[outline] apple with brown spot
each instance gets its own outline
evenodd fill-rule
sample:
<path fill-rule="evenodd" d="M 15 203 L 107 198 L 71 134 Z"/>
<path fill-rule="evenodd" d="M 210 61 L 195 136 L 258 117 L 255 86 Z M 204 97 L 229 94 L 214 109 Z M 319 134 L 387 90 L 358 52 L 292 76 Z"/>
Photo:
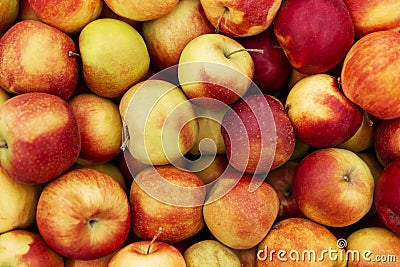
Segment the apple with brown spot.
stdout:
<path fill-rule="evenodd" d="M 70 55 L 77 52 L 74 41 L 66 34 L 59 30 L 42 22 L 31 20 L 24 20 L 13 25 L 3 36 L 0 41 L 0 87 L 9 92 L 17 94 L 32 92 L 42 92 L 56 95 L 68 100 L 73 94 L 78 81 L 78 64 L 76 56 Z"/>
<path fill-rule="evenodd" d="M 400 118 L 395 118 L 388 120 L 381 120 L 378 124 L 374 138 L 373 143 L 374 141 L 374 146 L 375 152 L 380 163 L 384 166 L 388 165 L 389 163 L 398 158 L 400 158 Z"/>

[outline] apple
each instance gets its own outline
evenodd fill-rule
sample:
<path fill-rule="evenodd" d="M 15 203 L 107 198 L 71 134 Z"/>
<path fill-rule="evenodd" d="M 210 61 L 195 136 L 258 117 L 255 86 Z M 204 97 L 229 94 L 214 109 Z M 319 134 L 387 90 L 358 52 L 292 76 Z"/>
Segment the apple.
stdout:
<path fill-rule="evenodd" d="M 68 258 L 84 260 L 91 260 L 105 256 L 115 251 L 122 246 L 128 235 L 130 228 L 130 208 L 128 198 L 122 187 L 111 176 L 93 169 L 83 168 L 70 171 L 47 184 L 42 191 L 38 202 L 36 214 L 36 222 L 40 234 L 48 245 L 59 254 Z"/>
<path fill-rule="evenodd" d="M 363 114 L 362 110 L 347 99 L 340 90 L 338 82 L 334 77 L 327 74 L 315 74 L 306 77 L 297 82 L 290 91 L 287 97 L 285 105 L 288 115 L 291 121 L 297 138 L 308 145 L 317 148 L 331 147 L 336 146 L 344 142 L 354 135 L 361 125 L 363 120 Z"/>
<path fill-rule="evenodd" d="M 53 94 L 61 97 L 67 100 L 72 96 L 78 81 L 78 64 L 76 56 L 70 55 L 76 53 L 76 47 L 74 42 L 68 35 L 57 29 L 42 22 L 31 20 L 24 20 L 15 24 L 4 34 L 0 40 L 0 87 L 11 93 L 18 94 L 30 92 L 41 92 Z"/>
<path fill-rule="evenodd" d="M 287 0 L 280 8 L 273 25 L 275 34 L 281 46 L 285 52 L 292 67 L 300 72 L 308 74 L 316 74 L 328 71 L 337 65 L 344 58 L 354 42 L 355 35 L 353 22 L 348 9 L 342 0 L 305 0 L 301 1 L 293 0 Z"/>
<path fill-rule="evenodd" d="M 108 265 L 111 259 L 115 254 L 118 250 L 114 252 L 103 257 L 91 260 L 82 260 L 67 258 L 65 260 L 65 267 L 108 267 Z"/>
<path fill-rule="evenodd" d="M 5 101 L 11 97 L 10 94 L 6 93 L 8 92 L 6 91 L 1 88 L 0 89 L 0 105 L 4 103 Z"/>
<path fill-rule="evenodd" d="M 15 230 L 0 234 L 0 266 L 35 266 L 58 267 L 64 267 L 64 259 L 50 248 L 48 246 L 44 241 L 42 237 L 36 233 L 25 230 Z"/>
<path fill-rule="evenodd" d="M 291 71 L 290 75 L 285 87 L 287 93 L 288 92 L 289 92 L 296 83 L 302 79 L 306 77 L 311 75 L 312 74 L 308 74 L 302 73 L 297 70 L 292 68 Z"/>
<path fill-rule="evenodd" d="M 0 219 L 0 234 L 15 229 L 28 227 L 34 224 L 35 220 L 35 215 L 37 204 L 41 190 L 40 185 L 27 185 L 16 182 L 8 177 L 0 167 L 0 191 L 2 197 L 0 203 L 1 216 Z"/>
<path fill-rule="evenodd" d="M 241 264 L 242 267 L 256 267 L 257 261 L 257 246 L 254 247 L 249 249 L 244 250 L 240 250 L 234 249 L 233 250 L 238 256 L 240 260 Z"/>
<path fill-rule="evenodd" d="M 122 174 L 125 180 L 126 184 L 130 186 L 135 176 L 141 171 L 146 168 L 150 166 L 151 165 L 145 164 L 134 158 L 132 156 L 128 150 L 125 150 L 117 156 L 117 163 L 118 167 Z"/>
<path fill-rule="evenodd" d="M 357 154 L 358 156 L 365 161 L 365 162 L 369 167 L 372 174 L 374 178 L 375 184 L 376 185 L 383 171 L 384 167 L 379 161 L 376 155 L 377 154 L 370 150 L 369 150 L 358 153 Z"/>
<path fill-rule="evenodd" d="M 387 165 L 384 169 L 380 177 L 376 186 L 375 195 L 375 205 L 379 216 L 385 225 L 390 229 L 396 234 L 400 237 L 400 187 L 399 183 L 400 179 L 399 177 L 400 171 L 400 159 L 396 159 Z"/>
<path fill-rule="evenodd" d="M 242 266 L 239 258 L 232 249 L 226 246 L 220 242 L 216 240 L 206 239 L 208 240 L 203 240 L 196 243 L 191 246 L 185 251 L 183 255 L 187 266 L 194 267 L 206 267 L 210 266 L 231 267 L 240 267 Z"/>
<path fill-rule="evenodd" d="M 289 218 L 280 221 L 275 224 L 265 238 L 258 244 L 257 261 L 257 267 L 275 266 L 273 267 L 288 266 L 294 267 L 307 266 L 346 267 L 347 262 L 344 248 L 337 245 L 337 239 L 333 233 L 325 227 L 306 218 Z"/>
<path fill-rule="evenodd" d="M 127 18 L 122 17 L 118 15 L 114 12 L 104 3 L 99 18 L 110 18 L 120 20 L 129 24 L 138 30 L 141 27 L 142 23 L 137 21 L 132 20 Z"/>
<path fill-rule="evenodd" d="M 29 0 L 20 0 L 19 7 L 20 8 L 19 13 L 19 19 L 22 20 L 35 20 L 40 21 L 40 20 L 35 13 L 32 8 L 29 2 Z"/>
<path fill-rule="evenodd" d="M 400 117 L 400 97 L 398 93 L 398 85 L 400 82 L 400 77 L 397 71 L 400 67 L 400 52 L 398 48 L 400 45 L 400 33 L 393 31 L 377 31 L 369 34 L 363 37 L 355 43 L 347 54 L 344 61 L 341 74 L 341 86 L 346 97 L 366 111 L 379 119 L 391 119 Z"/>
<path fill-rule="evenodd" d="M 0 166 L 9 177 L 17 182 L 31 184 L 38 184 L 47 182 L 55 178 L 60 175 L 73 165 L 80 152 L 81 143 L 78 126 L 75 118 L 70 107 L 66 101 L 57 96 L 45 93 L 25 93 L 11 98 L 0 106 Z"/>
<path fill-rule="evenodd" d="M 303 142 L 299 139 L 296 136 L 295 139 L 295 145 L 294 150 L 289 160 L 298 161 L 302 159 L 311 149 L 311 147 Z"/>
<path fill-rule="evenodd" d="M 347 245 L 346 249 L 349 253 L 346 254 L 349 255 L 348 263 L 347 267 L 367 267 L 391 266 L 395 266 L 400 256 L 400 237 L 395 235 L 393 232 L 387 229 L 379 227 L 369 227 L 357 230 L 350 234 L 347 240 Z"/>
<path fill-rule="evenodd" d="M 293 195 L 292 188 L 292 184 L 296 169 L 299 163 L 294 161 L 289 161 L 282 166 L 268 173 L 266 180 L 275 190 L 277 193 L 280 201 L 280 205 L 279 212 L 277 217 L 279 221 L 280 220 L 288 218 L 299 217 L 304 217 L 299 208 L 297 204 Z"/>
<path fill-rule="evenodd" d="M 6 32 L 9 28 L 17 19 L 19 11 L 19 7 L 20 3 L 19 0 L 5 0 L 0 3 L 0 34 Z"/>
<path fill-rule="evenodd" d="M 73 97 L 69 102 L 72 111 L 77 121 L 81 138 L 81 150 L 78 158 L 76 162 L 85 165 L 93 165 L 102 164 L 110 161 L 116 157 L 120 152 L 120 148 L 122 143 L 122 123 L 117 104 L 110 99 L 99 96 L 95 94 L 90 93 L 88 94 L 80 94 Z"/>
<path fill-rule="evenodd" d="M 399 12 L 397 12 L 400 8 L 400 3 L 396 0 L 369 0 L 360 2 L 356 0 L 344 0 L 345 3 L 349 10 L 354 24 L 356 36 L 358 39 L 370 33 L 378 31 L 387 30 L 400 31 L 400 16 Z"/>
<path fill-rule="evenodd" d="M 233 105 L 232 109 L 228 110 L 223 119 L 222 124 L 222 132 L 229 162 L 233 167 L 239 171 L 249 173 L 266 173 L 279 167 L 289 160 L 293 152 L 295 143 L 295 137 L 292 125 L 287 115 L 281 102 L 275 97 L 265 94 L 254 94 L 246 97 Z"/>
<path fill-rule="evenodd" d="M 176 243 L 193 236 L 201 230 L 204 225 L 202 211 L 202 206 L 205 196 L 204 184 L 200 177 L 193 173 L 178 168 L 171 165 L 148 167 L 136 175 L 131 187 L 130 193 L 131 215 L 131 223 L 133 232 L 142 239 L 150 239 L 160 226 L 164 229 L 157 239 L 160 241 L 170 243 Z"/>
<path fill-rule="evenodd" d="M 165 1 L 157 0 L 144 1 L 132 0 L 106 0 L 104 1 L 111 10 L 115 13 L 122 17 L 127 18 L 134 21 L 144 21 L 153 20 L 161 17 L 171 12 L 175 7 L 178 4 L 179 0 L 163 0 Z"/>
<path fill-rule="evenodd" d="M 132 85 L 144 79 L 149 69 L 150 60 L 146 45 L 142 37 L 138 31 L 128 23 L 116 19 L 106 18 L 102 18 L 88 23 L 80 32 L 78 41 L 82 63 L 84 80 L 91 91 L 96 94 L 108 98 L 114 98 L 122 96 Z"/>
<path fill-rule="evenodd" d="M 254 36 L 238 38 L 236 39 L 247 49 L 259 49 L 263 50 L 263 53 L 250 53 L 254 62 L 255 70 L 253 80 L 263 93 L 269 94 L 273 95 L 283 88 L 288 81 L 292 68 L 284 52 L 281 48 L 274 34 L 273 27 L 268 27 L 266 30 Z"/>
<path fill-rule="evenodd" d="M 215 28 L 217 32 L 233 37 L 243 37 L 255 35 L 260 33 L 267 29 L 272 23 L 280 7 L 282 0 L 268 0 L 252 1 L 244 0 L 238 1 L 216 0 L 218 1 L 210 0 L 200 0 L 206 15 L 208 19 Z"/>
<path fill-rule="evenodd" d="M 394 160 L 400 157 L 400 118 L 394 118 L 396 119 L 381 120 L 378 124 L 375 135 L 373 140 L 375 152 L 379 161 L 384 167 Z"/>
<path fill-rule="evenodd" d="M 120 249 L 111 259 L 109 263 L 108 267 L 127 267 L 142 266 L 165 267 L 186 267 L 185 259 L 178 249 L 172 245 L 161 241 L 156 241 L 157 236 L 158 236 L 162 229 L 160 226 L 159 230 L 153 238 L 152 240 L 148 240 L 138 241 L 132 243 Z"/>
<path fill-rule="evenodd" d="M 151 59 L 151 64 L 158 69 L 164 69 L 170 67 L 179 63 L 179 59 L 182 51 L 189 41 L 203 34 L 213 33 L 214 29 L 206 17 L 199 0 L 183 0 L 178 2 L 178 3 L 172 11 L 162 17 L 152 20 L 143 22 L 142 29 L 142 34 L 148 48 Z"/>
<path fill-rule="evenodd" d="M 248 249 L 257 245 L 265 236 L 271 228 L 273 223 L 277 217 L 279 210 L 279 199 L 277 194 L 273 187 L 265 181 L 261 181 L 255 190 L 251 190 L 251 186 L 254 182 L 253 179 L 261 179 L 247 174 L 241 174 L 233 171 L 229 171 L 216 181 L 208 194 L 205 205 L 203 207 L 203 215 L 206 226 L 217 240 L 229 247 L 235 249 Z"/>
<path fill-rule="evenodd" d="M 193 39 L 186 45 L 181 54 L 178 67 L 178 78 L 182 89 L 189 99 L 190 99 L 196 104 L 208 108 L 218 109 L 234 103 L 240 99 L 249 89 L 254 72 L 254 64 L 250 55 L 240 43 L 229 37 L 219 34 L 204 34 Z M 197 101 L 193 99 L 201 98 Z"/>
<path fill-rule="evenodd" d="M 76 33 L 82 30 L 82 28 L 90 22 L 98 18 L 101 12 L 103 5 L 103 0 L 76 0 L 78 1 L 60 0 L 56 1 L 52 0 L 28 0 L 33 11 L 40 20 L 66 33 L 71 34 Z"/>
<path fill-rule="evenodd" d="M 228 160 L 224 154 L 214 156 L 208 155 L 203 155 L 198 159 L 197 159 L 190 165 L 188 169 L 196 174 L 202 179 L 205 184 L 211 183 L 216 180 L 223 175 L 224 171 L 228 168 L 228 164 L 229 164 Z M 205 164 L 210 163 L 207 165 Z"/>
<path fill-rule="evenodd" d="M 338 227 L 348 226 L 357 222 L 368 213 L 372 205 L 374 196 L 374 179 L 368 165 L 352 151 L 338 148 L 323 148 L 315 151 L 309 154 L 302 159 L 296 169 L 292 184 L 293 195 L 300 210 L 306 217 L 325 226 Z"/>

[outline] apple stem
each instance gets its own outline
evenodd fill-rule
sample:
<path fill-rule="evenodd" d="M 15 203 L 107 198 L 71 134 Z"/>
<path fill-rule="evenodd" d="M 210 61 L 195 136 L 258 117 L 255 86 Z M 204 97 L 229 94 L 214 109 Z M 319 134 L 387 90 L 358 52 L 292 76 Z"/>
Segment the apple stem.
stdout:
<path fill-rule="evenodd" d="M 129 131 L 128 127 L 125 121 L 126 120 L 123 120 L 122 131 L 122 143 L 120 148 L 122 151 L 126 151 L 125 150 L 128 144 L 130 138 Z"/>
<path fill-rule="evenodd" d="M 77 53 L 72 51 L 69 51 L 68 54 L 69 57 L 73 57 L 71 56 L 77 57 L 81 57 L 80 54 Z"/>
<path fill-rule="evenodd" d="M 226 55 L 227 58 L 229 58 L 234 54 L 240 52 L 246 51 L 249 52 L 253 52 L 263 54 L 264 52 L 264 50 L 262 49 L 248 49 L 245 48 L 241 49 L 235 50 Z"/>
<path fill-rule="evenodd" d="M 8 146 L 8 145 L 5 140 L 1 139 L 0 140 L 0 148 L 6 148 L 7 150 Z"/>
<path fill-rule="evenodd" d="M 215 33 L 219 33 L 220 31 L 220 25 L 223 17 L 228 9 L 229 8 L 224 7 L 224 10 L 220 17 L 218 19 L 217 24 L 215 29 Z"/>
<path fill-rule="evenodd" d="M 283 47 L 282 46 L 274 45 L 273 48 L 276 49 L 283 49 Z"/>
<path fill-rule="evenodd" d="M 151 240 L 146 252 L 146 254 L 149 254 L 151 250 L 151 247 L 159 235 L 160 235 L 162 231 L 162 227 L 159 227 L 157 231 L 152 240 Z"/>

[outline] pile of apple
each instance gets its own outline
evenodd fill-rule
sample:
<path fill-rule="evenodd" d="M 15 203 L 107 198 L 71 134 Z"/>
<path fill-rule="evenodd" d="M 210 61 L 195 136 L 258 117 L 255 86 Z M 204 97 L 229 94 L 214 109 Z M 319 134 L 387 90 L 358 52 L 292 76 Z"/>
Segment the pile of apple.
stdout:
<path fill-rule="evenodd" d="M 0 9 L 0 266 L 208 266 L 400 266 L 400 0 L 180 0 L 1 0 Z M 315 251 L 318 259 L 293 259 L 289 252 Z M 345 258 L 346 251 L 369 252 L 368 258 Z M 337 250 L 337 254 L 321 257 L 329 249 Z"/>

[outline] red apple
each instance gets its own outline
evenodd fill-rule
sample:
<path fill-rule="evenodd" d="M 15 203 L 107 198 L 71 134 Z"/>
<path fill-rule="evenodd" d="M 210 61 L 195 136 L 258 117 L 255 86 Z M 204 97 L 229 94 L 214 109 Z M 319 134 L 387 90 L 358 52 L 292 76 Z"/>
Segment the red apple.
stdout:
<path fill-rule="evenodd" d="M 354 135 L 362 123 L 363 119 L 363 114 L 362 110 L 347 99 L 340 90 L 338 82 L 334 77 L 327 74 L 314 74 L 306 77 L 297 82 L 289 92 L 285 105 L 289 117 L 293 125 L 295 131 L 296 137 L 305 143 L 313 147 L 319 148 L 336 146 L 347 140 Z"/>
<path fill-rule="evenodd" d="M 82 260 L 67 258 L 65 260 L 65 267 L 108 267 L 108 265 L 111 259 L 115 254 L 118 250 L 116 252 L 106 255 L 106 256 L 91 260 Z"/>
<path fill-rule="evenodd" d="M 279 11 L 273 24 L 275 34 L 278 40 L 285 52 L 292 67 L 303 73 L 314 74 L 325 72 L 336 66 L 346 55 L 353 43 L 355 35 L 353 22 L 348 9 L 342 0 L 288 0 L 282 6 Z"/>
<path fill-rule="evenodd" d="M 64 262 L 63 258 L 51 249 L 44 241 L 40 235 L 26 230 L 15 230 L 0 234 L 0 266 L 35 266 L 58 267 L 64 267 Z"/>
<path fill-rule="evenodd" d="M 242 172 L 251 173 L 266 173 L 279 167 L 289 160 L 293 152 L 295 143 L 295 137 L 292 125 L 287 115 L 281 102 L 275 97 L 265 94 L 255 94 L 244 98 L 233 106 L 225 115 L 222 121 L 222 132 L 229 162 L 234 168 Z"/>
<path fill-rule="evenodd" d="M 0 164 L 4 171 L 10 178 L 22 183 L 35 184 L 45 183 L 57 177 L 71 167 L 79 155 L 81 144 L 78 126 L 75 118 L 70 107 L 66 101 L 61 98 L 54 95 L 43 93 L 25 93 L 11 98 L 0 106 L 0 151 L 1 155 Z"/>
<path fill-rule="evenodd" d="M 9 92 L 17 94 L 31 92 L 41 92 L 50 93 L 61 97 L 67 100 L 72 96 L 78 81 L 78 64 L 76 56 L 71 56 L 71 52 L 76 53 L 76 47 L 73 41 L 68 35 L 57 29 L 42 22 L 31 20 L 24 20 L 13 25 L 3 36 L 0 40 L 0 87 Z"/>
<path fill-rule="evenodd" d="M 238 1 L 220 0 L 215 1 L 213 0 L 200 0 L 206 15 L 208 19 L 216 29 L 216 31 L 232 37 L 242 37 L 255 35 L 260 33 L 267 29 L 272 23 L 280 7 L 282 0 L 262 0 L 256 1 L 242 0 Z"/>
<path fill-rule="evenodd" d="M 253 80 L 263 93 L 270 94 L 274 94 L 284 87 L 288 80 L 292 69 L 288 60 L 283 50 L 281 49 L 279 44 L 273 31 L 273 27 L 270 27 L 261 33 L 253 36 L 236 39 L 247 49 L 262 49 L 264 53 L 250 53 L 254 62 L 254 66 L 255 70 Z"/>
<path fill-rule="evenodd" d="M 316 222 L 327 226 L 336 227 L 348 226 L 357 222 L 368 213 L 373 203 L 374 185 L 374 179 L 368 165 L 352 151 L 338 148 L 327 148 L 317 150 L 304 157 L 297 167 L 295 173 L 292 186 L 295 199 L 301 212 L 308 218 Z"/>
<path fill-rule="evenodd" d="M 378 124 L 374 137 L 374 144 L 375 152 L 380 163 L 385 166 L 394 160 L 400 157 L 400 118 L 394 118 L 396 119 L 385 120 L 381 120 Z"/>
<path fill-rule="evenodd" d="M 341 76 L 341 86 L 346 97 L 366 111 L 379 119 L 391 119 L 400 117 L 400 96 L 398 92 L 398 84 L 400 84 L 400 77 L 397 70 L 400 69 L 400 52 L 398 48 L 400 45 L 400 33 L 393 31 L 379 31 L 367 35 L 363 37 L 354 44 L 346 56 L 343 65 Z"/>
<path fill-rule="evenodd" d="M 388 164 L 383 171 L 378 181 L 375 192 L 375 204 L 379 216 L 385 225 L 400 237 L 400 175 L 400 159 L 397 159 Z"/>
<path fill-rule="evenodd" d="M 83 168 L 68 172 L 49 183 L 43 190 L 39 199 L 36 215 L 36 220 L 39 232 L 48 245 L 62 256 L 73 259 L 90 260 L 103 257 L 117 250 L 123 244 L 127 237 L 130 229 L 130 210 L 128 198 L 122 187 L 111 176 L 93 169 Z"/>

